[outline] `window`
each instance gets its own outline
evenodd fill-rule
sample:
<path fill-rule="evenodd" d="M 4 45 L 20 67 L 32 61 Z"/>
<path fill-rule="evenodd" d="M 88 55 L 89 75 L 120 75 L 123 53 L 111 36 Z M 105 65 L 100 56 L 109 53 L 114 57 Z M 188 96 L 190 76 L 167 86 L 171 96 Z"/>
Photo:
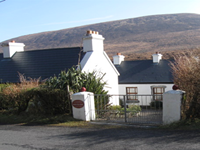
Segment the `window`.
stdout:
<path fill-rule="evenodd" d="M 138 91 L 137 87 L 126 87 L 126 93 L 128 96 L 127 95 L 127 100 L 138 100 L 138 95 L 137 97 Z"/>
<path fill-rule="evenodd" d="M 163 100 L 163 95 L 162 95 L 164 92 L 164 87 L 153 87 L 153 99 L 156 100 L 160 101 Z"/>

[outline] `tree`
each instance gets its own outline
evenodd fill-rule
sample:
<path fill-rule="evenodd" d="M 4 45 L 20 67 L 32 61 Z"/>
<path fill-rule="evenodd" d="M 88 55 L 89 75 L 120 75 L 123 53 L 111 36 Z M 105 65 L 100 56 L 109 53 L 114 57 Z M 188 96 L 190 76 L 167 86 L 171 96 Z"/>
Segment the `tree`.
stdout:
<path fill-rule="evenodd" d="M 174 83 L 178 85 L 180 89 L 186 91 L 186 96 L 183 102 L 184 105 L 183 110 L 184 110 L 183 114 L 186 118 L 187 119 L 191 119 L 200 118 L 200 73 L 200 61 L 199 57 L 195 56 L 192 54 L 179 54 L 174 57 L 175 61 L 170 63 L 173 71 Z"/>

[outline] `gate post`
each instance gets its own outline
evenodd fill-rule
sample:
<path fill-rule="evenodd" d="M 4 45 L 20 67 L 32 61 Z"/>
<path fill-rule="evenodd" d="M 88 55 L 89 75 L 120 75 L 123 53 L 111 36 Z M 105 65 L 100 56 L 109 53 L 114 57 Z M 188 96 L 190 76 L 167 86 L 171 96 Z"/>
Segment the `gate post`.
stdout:
<path fill-rule="evenodd" d="M 94 98 L 94 94 L 90 92 L 78 92 L 80 93 L 76 93 L 72 95 L 72 103 L 73 117 L 76 119 L 84 120 L 85 121 L 89 121 L 94 120 L 96 119 L 95 110 Z"/>
<path fill-rule="evenodd" d="M 172 90 L 165 92 L 163 95 L 163 124 L 169 124 L 180 120 L 181 118 L 181 103 L 183 95 L 186 92 L 179 90 Z"/>

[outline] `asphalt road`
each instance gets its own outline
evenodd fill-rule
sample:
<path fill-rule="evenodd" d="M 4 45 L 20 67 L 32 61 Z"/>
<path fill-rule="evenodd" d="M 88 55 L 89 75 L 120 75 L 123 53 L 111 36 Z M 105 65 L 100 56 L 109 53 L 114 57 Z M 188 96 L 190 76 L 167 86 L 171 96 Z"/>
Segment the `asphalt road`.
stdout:
<path fill-rule="evenodd" d="M 131 127 L 124 129 L 109 129 L 81 128 L 59 127 L 35 126 L 6 125 L 0 125 L 0 150 L 75 150 L 73 149 L 82 150 L 200 150 L 200 131 L 177 131 L 158 129 L 141 129 Z"/>

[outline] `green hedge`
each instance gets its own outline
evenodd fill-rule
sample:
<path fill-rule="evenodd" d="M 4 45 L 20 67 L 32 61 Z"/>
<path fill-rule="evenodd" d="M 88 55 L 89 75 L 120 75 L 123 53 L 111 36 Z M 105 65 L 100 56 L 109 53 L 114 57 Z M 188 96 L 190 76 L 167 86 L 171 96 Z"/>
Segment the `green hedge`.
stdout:
<path fill-rule="evenodd" d="M 33 102 L 34 108 L 37 113 L 44 114 L 55 115 L 59 114 L 70 113 L 71 115 L 71 101 L 68 94 L 65 90 L 56 89 L 40 88 L 38 89 L 36 89 L 34 93 L 34 99 L 32 100 Z"/>

